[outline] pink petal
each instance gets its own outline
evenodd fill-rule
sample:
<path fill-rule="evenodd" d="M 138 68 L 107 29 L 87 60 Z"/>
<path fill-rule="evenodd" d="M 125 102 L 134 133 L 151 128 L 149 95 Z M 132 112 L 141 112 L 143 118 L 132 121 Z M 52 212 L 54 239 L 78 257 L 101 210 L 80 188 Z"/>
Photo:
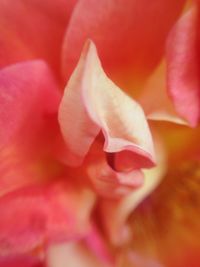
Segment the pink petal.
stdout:
<path fill-rule="evenodd" d="M 155 70 L 151 76 L 149 78 L 144 86 L 144 89 L 142 93 L 139 97 L 139 102 L 143 108 L 146 115 L 149 120 L 162 121 L 166 121 L 173 122 L 179 124 L 187 124 L 187 123 L 184 119 L 179 116 L 174 107 L 172 101 L 168 95 L 167 89 L 166 78 L 166 65 L 164 61 L 155 69 Z"/>
<path fill-rule="evenodd" d="M 73 267 L 103 267 L 101 266 L 108 267 L 113 267 L 113 265 L 109 265 L 105 263 L 103 263 L 92 253 L 93 252 L 84 245 L 86 244 L 75 242 L 67 242 L 69 243 L 58 244 L 51 247 L 50 248 L 48 252 L 48 257 L 47 266 L 50 267 L 64 267 L 68 266 Z"/>
<path fill-rule="evenodd" d="M 32 255 L 18 255 L 16 256 L 0 257 L 0 267 L 44 267 L 44 264 L 36 257 L 30 256 Z"/>
<path fill-rule="evenodd" d="M 109 265 L 109 264 L 112 265 L 114 264 L 114 258 L 110 251 L 109 250 L 107 242 L 104 239 L 101 232 L 100 231 L 97 227 L 93 226 L 92 230 L 84 240 L 85 245 L 86 245 L 91 252 L 103 263 Z"/>
<path fill-rule="evenodd" d="M 56 112 L 59 101 L 59 92 L 57 89 L 56 84 L 46 64 L 41 61 L 31 61 L 29 62 L 21 63 L 4 68 L 0 72 L 0 84 L 1 88 L 0 95 L 0 146 L 4 145 L 16 136 L 24 126 L 25 123 L 31 121 L 32 127 L 36 125 L 36 117 L 35 113 L 41 117 L 49 115 Z M 26 133 L 26 129 L 22 130 Z M 34 118 L 34 121 L 30 120 Z"/>
<path fill-rule="evenodd" d="M 108 198 L 117 199 L 123 197 L 128 194 L 129 194 L 143 185 L 144 178 L 141 169 L 126 169 L 124 165 L 121 171 L 116 171 L 116 164 L 111 162 L 109 163 L 108 157 L 102 149 L 102 143 L 97 142 L 98 138 L 91 147 L 89 153 L 86 157 L 84 162 L 84 166 L 86 173 L 92 184 L 93 189 L 101 196 Z M 119 166 L 122 167 L 122 164 Z"/>
<path fill-rule="evenodd" d="M 60 56 L 60 52 L 63 35 L 68 23 L 71 12 L 77 0 L 56 0 L 58 1 L 50 0 L 45 0 L 41 1 L 37 0 L 25 0 L 27 1 L 19 0 L 17 1 L 7 0 L 8 1 L 0 0 L 0 22 L 1 26 L 0 45 L 0 67 L 23 60 L 37 58 L 42 58 L 48 61 L 51 66 L 59 73 Z"/>
<path fill-rule="evenodd" d="M 130 266 L 145 267 L 164 267 L 164 265 L 162 264 L 157 260 L 152 259 L 142 253 L 140 254 L 136 252 L 133 250 L 130 249 L 124 253 L 124 256 L 128 262 L 129 262 Z"/>
<path fill-rule="evenodd" d="M 132 163 L 132 168 L 146 168 L 154 166 L 154 153 L 152 140 L 148 125 L 141 107 L 133 100 L 125 94 L 107 77 L 102 68 L 97 55 L 96 49 L 93 43 L 89 41 L 83 51 L 82 56 L 66 88 L 59 110 L 59 120 L 61 128 L 65 141 L 70 153 L 69 154 L 68 163 L 73 165 L 81 163 L 88 152 L 88 150 L 101 130 L 105 138 L 104 151 L 108 153 L 116 153 L 116 165 L 120 165 L 122 160 L 125 165 Z M 122 166 L 116 166 L 117 169 Z"/>
<path fill-rule="evenodd" d="M 82 47 L 86 39 L 91 38 L 96 43 L 104 68 L 111 78 L 121 86 L 121 81 L 120 76 L 126 76 L 127 70 L 133 80 L 143 79 L 149 74 L 159 61 L 164 49 L 165 39 L 170 29 L 180 13 L 185 0 L 153 0 L 150 5 L 148 0 L 126 0 L 126 4 L 121 0 L 103 0 L 99 1 L 91 0 L 80 0 L 77 4 L 72 15 L 66 34 L 64 42 L 62 61 L 64 78 L 69 77 L 78 61 Z"/>
<path fill-rule="evenodd" d="M 179 114 L 190 123 L 191 126 L 195 126 L 198 124 L 200 117 L 200 98 L 199 75 L 199 63 L 198 59 L 199 55 L 198 46 L 198 32 L 197 11 L 194 7 L 182 17 L 175 26 L 170 34 L 168 41 L 167 52 L 168 76 L 168 87 L 169 93 L 174 103 L 176 109 Z"/>
<path fill-rule="evenodd" d="M 31 183 L 35 181 L 44 181 L 47 176 L 51 177 L 49 170 L 54 169 L 55 164 L 50 161 L 53 153 L 53 148 L 52 139 L 55 141 L 59 133 L 56 115 L 60 98 L 60 94 L 54 79 L 46 64 L 41 61 L 31 61 L 9 66 L 0 71 L 0 136 L 0 177 L 0 196 L 6 192 L 17 188 L 27 183 Z M 47 170 L 45 174 L 42 170 L 42 166 L 46 166 Z M 48 161 L 52 167 L 47 168 Z"/>
<path fill-rule="evenodd" d="M 82 237 L 89 231 L 89 222 L 90 214 L 94 201 L 93 194 L 86 190 L 77 188 L 65 183 L 58 182 L 58 183 L 43 187 L 39 186 L 21 189 L 8 194 L 0 198 L 0 211 L 1 215 L 0 220 L 0 253 L 6 255 L 27 252 L 52 242 L 58 242 L 75 239 Z"/>

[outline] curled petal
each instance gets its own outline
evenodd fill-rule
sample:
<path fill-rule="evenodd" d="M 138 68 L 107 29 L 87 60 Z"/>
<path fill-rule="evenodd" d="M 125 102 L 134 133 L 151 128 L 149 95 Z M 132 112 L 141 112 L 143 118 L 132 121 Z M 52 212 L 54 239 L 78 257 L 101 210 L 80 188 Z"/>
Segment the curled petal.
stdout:
<path fill-rule="evenodd" d="M 70 152 L 69 164 L 80 164 L 88 152 L 97 135 L 102 132 L 105 138 L 104 151 L 108 153 L 117 153 L 116 165 L 120 164 L 129 165 L 132 163 L 132 168 L 145 168 L 152 167 L 155 161 L 153 144 L 150 131 L 142 109 L 139 105 L 120 90 L 105 74 L 100 64 L 94 44 L 89 40 L 84 48 L 81 58 L 66 88 L 59 110 L 59 120 L 61 128 L 65 141 Z"/>
<path fill-rule="evenodd" d="M 109 200 L 102 200 L 101 205 L 101 212 L 103 220 L 103 224 L 108 235 L 112 243 L 116 245 L 121 245 L 126 242 L 131 238 L 131 234 L 128 227 L 127 220 L 129 216 L 142 201 L 156 188 L 161 181 L 166 171 L 166 159 L 165 152 L 163 149 L 163 145 L 156 134 L 156 141 L 157 139 L 156 148 L 157 154 L 159 155 L 158 162 L 157 166 L 149 170 L 144 170 L 144 182 L 143 186 L 136 190 L 132 192 L 123 198 L 117 201 Z M 106 216 L 107 213 L 111 216 Z M 110 218 L 111 217 L 114 219 L 110 220 Z"/>
<path fill-rule="evenodd" d="M 123 169 L 123 171 L 117 171 L 115 167 L 116 165 L 109 162 L 105 154 L 102 150 L 102 146 L 101 146 L 95 141 L 91 148 L 89 153 L 85 159 L 84 164 L 86 171 L 87 175 L 92 183 L 93 187 L 98 194 L 104 197 L 109 198 L 113 198 L 115 199 L 120 198 L 130 193 L 134 190 L 143 185 L 143 179 L 144 181 L 143 173 L 140 169 L 136 169 L 130 170 Z"/>
<path fill-rule="evenodd" d="M 199 22 L 197 16 L 197 10 L 193 8 L 185 14 L 177 23 L 170 34 L 168 40 L 167 50 L 168 86 L 169 93 L 174 103 L 175 107 L 177 111 L 182 117 L 188 121 L 191 126 L 196 126 L 200 119 L 200 96 L 199 73 L 199 35 L 198 37 Z"/>

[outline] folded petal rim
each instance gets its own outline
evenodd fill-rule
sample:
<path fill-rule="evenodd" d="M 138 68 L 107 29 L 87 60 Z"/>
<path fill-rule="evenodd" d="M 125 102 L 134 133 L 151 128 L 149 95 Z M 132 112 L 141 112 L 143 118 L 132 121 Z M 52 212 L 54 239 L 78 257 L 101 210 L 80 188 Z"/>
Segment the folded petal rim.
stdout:
<path fill-rule="evenodd" d="M 81 57 L 77 66 L 69 81 L 64 93 L 64 97 L 61 101 L 58 118 L 61 130 L 62 133 L 67 144 L 71 149 L 72 153 L 77 154 L 80 161 L 77 163 L 72 162 L 71 164 L 81 164 L 91 145 L 101 130 L 105 138 L 104 149 L 105 152 L 115 152 L 115 153 L 126 150 L 131 151 L 147 158 L 148 163 L 144 167 L 148 168 L 155 165 L 155 158 L 152 138 L 142 109 L 138 104 L 119 89 L 106 75 L 103 70 L 94 44 L 91 40 L 87 40 L 82 53 Z M 90 133 L 86 133 L 87 137 L 82 137 L 87 144 L 81 153 L 72 139 L 77 137 L 70 137 L 70 130 L 67 124 L 67 119 L 72 121 L 69 117 L 71 111 L 72 116 L 76 109 L 73 107 L 69 108 L 72 102 L 77 102 L 78 99 L 79 107 L 81 104 L 81 116 L 84 111 L 84 117 L 81 122 L 83 124 L 88 123 L 90 129 Z M 142 131 L 140 129 L 141 138 L 138 134 L 135 138 L 133 135 L 134 130 L 137 131 L 137 127 L 133 122 L 129 123 L 133 119 L 126 115 L 131 113 L 136 114 L 134 118 L 138 125 L 142 120 L 141 124 L 145 133 L 145 136 L 142 135 Z M 110 111 L 114 110 L 112 115 L 117 120 L 112 124 L 111 119 L 107 113 L 109 105 L 111 106 Z M 119 98 L 122 98 L 126 104 L 120 104 Z M 82 128 L 78 125 L 80 131 L 84 132 L 86 129 Z M 78 136 L 78 140 L 81 145 L 81 136 Z M 123 131 L 118 129 L 122 126 Z M 101 88 L 97 86 L 101 83 Z M 121 117 L 120 110 L 123 114 Z M 65 119 L 66 112 L 68 114 Z M 119 110 L 117 105 L 120 105 Z M 116 127 L 117 130 L 112 130 Z M 75 132 L 78 130 L 75 127 Z M 139 140 L 137 145 L 137 139 Z M 76 157 L 70 157 L 74 159 Z"/>

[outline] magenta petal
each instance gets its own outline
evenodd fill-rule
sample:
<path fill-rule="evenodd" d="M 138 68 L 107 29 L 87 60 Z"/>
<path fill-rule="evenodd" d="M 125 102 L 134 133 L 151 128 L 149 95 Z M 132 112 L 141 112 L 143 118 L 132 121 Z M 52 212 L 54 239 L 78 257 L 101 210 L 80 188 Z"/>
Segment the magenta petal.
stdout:
<path fill-rule="evenodd" d="M 191 126 L 196 126 L 200 119 L 200 97 L 199 74 L 199 57 L 198 30 L 197 11 L 193 8 L 180 19 L 173 29 L 169 37 L 168 41 L 167 52 L 168 74 L 168 87 L 169 93 L 174 103 L 176 109 L 181 116 L 189 122 Z"/>
<path fill-rule="evenodd" d="M 133 168 L 139 168 L 150 167 L 154 165 L 154 152 L 151 134 L 143 111 L 139 104 L 130 98 L 125 94 L 107 77 L 102 68 L 98 58 L 96 49 L 93 43 L 89 41 L 84 48 L 81 58 L 66 88 L 59 110 L 59 120 L 61 128 L 66 144 L 69 149 L 69 164 L 80 164 L 89 150 L 91 145 L 101 130 L 105 138 L 104 151 L 110 153 L 118 153 L 116 162 L 120 162 L 123 157 L 124 162 L 126 158 L 132 158 L 132 164 Z"/>

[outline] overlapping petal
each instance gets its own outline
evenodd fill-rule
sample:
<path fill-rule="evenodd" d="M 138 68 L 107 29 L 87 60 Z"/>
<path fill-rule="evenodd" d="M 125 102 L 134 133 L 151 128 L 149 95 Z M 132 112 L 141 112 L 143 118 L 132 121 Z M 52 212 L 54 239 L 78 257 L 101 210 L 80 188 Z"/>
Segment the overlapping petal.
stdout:
<path fill-rule="evenodd" d="M 76 0 L 63 0 L 53 1 L 49 0 L 41 1 L 34 1 L 30 0 L 26 1 L 7 1 L 1 0 L 0 5 L 0 67 L 20 61 L 29 59 L 42 58 L 49 62 L 49 63 L 54 69 L 56 73 L 59 73 L 60 55 L 62 40 L 72 9 L 76 2 Z"/>
<path fill-rule="evenodd" d="M 134 211 L 137 207 L 158 185 L 161 181 L 166 171 L 166 157 L 164 148 L 163 144 L 156 134 L 156 151 L 159 156 L 158 159 L 157 166 L 149 170 L 144 170 L 144 176 L 145 178 L 144 183 L 141 187 L 134 191 L 129 194 L 123 198 L 117 201 L 109 200 L 106 199 L 101 201 L 100 207 L 104 228 L 109 238 L 113 244 L 121 246 L 132 238 L 127 222 L 128 218 Z M 105 216 L 106 214 L 109 214 L 110 216 Z M 110 220 L 110 217 L 111 216 L 113 220 Z"/>
<path fill-rule="evenodd" d="M 105 74 L 102 69 L 94 44 L 89 41 L 86 45 L 79 63 L 72 76 L 66 88 L 59 110 L 59 121 L 64 138 L 69 150 L 74 157 L 72 163 L 80 163 L 84 158 L 98 134 L 101 130 L 105 138 L 104 151 L 110 153 L 118 153 L 116 161 L 116 164 L 120 164 L 120 160 L 128 160 L 132 162 L 134 168 L 145 167 L 150 167 L 154 165 L 154 152 L 152 138 L 142 109 L 139 105 L 120 90 Z"/>
<path fill-rule="evenodd" d="M 118 88 L 106 75 L 102 69 L 94 44 L 89 40 L 84 48 L 81 58 L 65 90 L 59 110 L 59 120 L 61 128 L 68 150 L 68 164 L 75 165 L 81 164 L 89 152 L 86 162 L 87 173 L 91 179 L 97 192 L 105 196 L 122 195 L 127 194 L 131 190 L 141 185 L 143 181 L 143 175 L 140 169 L 154 166 L 155 160 L 153 144 L 150 131 L 141 107 Z M 97 148 L 91 148 L 92 144 L 97 141 L 100 133 L 103 134 L 102 142 L 105 146 Z"/>
<path fill-rule="evenodd" d="M 104 68 L 111 78 L 121 86 L 121 82 L 126 74 L 131 75 L 132 80 L 144 79 L 152 70 L 158 62 L 164 50 L 165 40 L 170 29 L 180 13 L 185 1 L 181 0 L 174 1 L 172 0 L 153 0 L 150 5 L 148 0 L 128 0 L 125 5 L 124 0 L 104 0 L 100 1 L 90 0 L 82 0 L 77 3 L 71 18 L 64 42 L 62 61 L 64 78 L 69 77 L 78 60 L 82 47 L 86 39 L 91 38 L 97 46 Z M 125 80 L 130 79 L 130 77 L 125 77 Z"/>
<path fill-rule="evenodd" d="M 0 210 L 1 214 L 0 221 L 0 254 L 3 255 L 21 253 L 33 250 L 53 242 L 59 242 L 81 238 L 89 231 L 90 224 L 89 223 L 91 209 L 94 203 L 94 195 L 89 191 L 82 188 L 75 188 L 67 182 L 56 182 L 49 185 L 29 187 L 20 189 L 7 194 L 0 199 Z"/>
<path fill-rule="evenodd" d="M 32 255 L 14 255 L 16 256 L 12 256 L 0 257 L 0 267 L 35 267 L 44 267 L 44 264 L 41 259 L 38 258 L 40 257 L 36 257 Z"/>
<path fill-rule="evenodd" d="M 168 87 L 169 93 L 174 103 L 175 107 L 179 114 L 189 122 L 191 126 L 196 126 L 200 119 L 200 97 L 199 74 L 199 37 L 198 28 L 199 24 L 198 17 L 198 10 L 194 7 L 186 13 L 177 23 L 170 34 L 168 41 L 167 52 L 167 58 L 168 68 L 167 72 L 168 78 Z"/>
<path fill-rule="evenodd" d="M 16 188 L 26 183 L 31 183 L 36 180 L 42 182 L 45 178 L 53 175 L 48 172 L 44 172 L 43 168 L 48 166 L 48 160 L 50 164 L 49 170 L 56 168 L 56 164 L 52 163 L 51 157 L 53 152 L 54 144 L 52 144 L 52 137 L 55 140 L 59 133 L 56 117 L 58 106 L 60 99 L 60 94 L 54 79 L 47 65 L 41 61 L 29 61 L 4 68 L 0 72 L 0 159 L 1 163 L 0 170 L 1 177 L 0 182 L 0 193 L 1 195 L 8 191 Z"/>
<path fill-rule="evenodd" d="M 143 108 L 146 116 L 149 120 L 160 121 L 167 121 L 172 122 L 178 124 L 187 124 L 186 120 L 183 119 L 176 111 L 173 105 L 173 102 L 168 94 L 167 90 L 166 71 L 166 62 L 162 61 L 149 78 L 145 84 L 142 92 L 138 99 L 139 102 Z"/>
<path fill-rule="evenodd" d="M 144 177 L 143 172 L 139 169 L 133 169 L 134 162 L 128 166 L 126 165 L 119 165 L 123 169 L 119 170 L 115 166 L 120 167 L 115 162 L 115 155 L 104 153 L 102 145 L 104 139 L 102 137 L 99 141 L 99 136 L 92 145 L 88 154 L 85 159 L 84 164 L 85 171 L 87 176 L 90 180 L 92 184 L 93 189 L 101 196 L 108 198 L 116 199 L 123 197 L 137 189 L 143 185 Z"/>
<path fill-rule="evenodd" d="M 1 128 L 0 137 L 1 146 L 6 144 L 10 139 L 14 139 L 17 135 L 21 134 L 20 131 L 26 133 L 27 129 L 23 129 L 25 123 L 28 128 L 28 122 L 33 127 L 32 132 L 37 131 L 32 125 L 36 124 L 39 116 L 41 122 L 42 117 L 57 111 L 59 100 L 59 93 L 54 79 L 46 64 L 42 61 L 27 61 L 27 62 L 9 66 L 1 70 L 0 75 L 0 130 Z"/>

